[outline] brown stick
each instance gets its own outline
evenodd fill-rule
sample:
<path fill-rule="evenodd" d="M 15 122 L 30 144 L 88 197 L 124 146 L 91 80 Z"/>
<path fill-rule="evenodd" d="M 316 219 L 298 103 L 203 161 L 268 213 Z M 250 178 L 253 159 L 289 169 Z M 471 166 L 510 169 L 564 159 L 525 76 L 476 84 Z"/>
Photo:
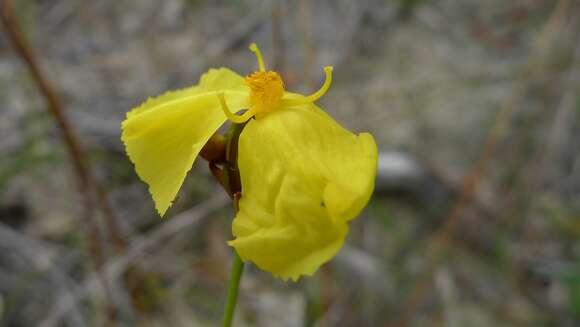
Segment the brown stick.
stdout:
<path fill-rule="evenodd" d="M 43 73 L 31 47 L 24 37 L 14 12 L 12 0 L 2 0 L 0 10 L 0 20 L 4 28 L 4 31 L 19 57 L 23 60 L 31 74 L 34 82 L 47 103 L 47 108 L 55 121 L 58 130 L 69 154 L 76 174 L 79 191 L 83 197 L 83 214 L 88 223 L 87 230 L 87 236 L 89 244 L 89 253 L 98 272 L 105 262 L 105 255 L 99 235 L 98 223 L 95 217 L 93 208 L 97 207 L 102 213 L 107 230 L 117 251 L 124 251 L 126 243 L 118 226 L 114 212 L 109 205 L 104 190 L 96 181 L 85 158 L 84 152 L 65 114 L 60 98 Z M 109 286 L 104 276 L 97 274 L 109 301 L 105 304 L 107 313 L 107 325 L 113 325 L 112 318 L 115 311 Z"/>
<path fill-rule="evenodd" d="M 285 52 L 283 40 L 282 26 L 283 20 L 284 10 L 282 1 L 277 1 L 272 5 L 271 12 L 271 25 L 272 23 L 271 33 L 273 56 L 272 64 L 273 70 L 280 72 L 284 77 L 286 73 L 285 68 Z"/>
<path fill-rule="evenodd" d="M 304 61 L 303 72 L 304 83 L 308 89 L 312 89 L 314 82 L 312 76 L 312 69 L 315 59 L 312 30 L 312 5 L 310 0 L 301 0 L 299 3 L 299 21 L 303 44 Z"/>
<path fill-rule="evenodd" d="M 516 110 L 518 99 L 524 89 L 523 82 L 530 71 L 534 69 L 541 59 L 543 49 L 547 47 L 551 38 L 557 34 L 558 26 L 567 10 L 570 0 L 560 0 L 556 6 L 538 38 L 536 43 L 529 56 L 526 69 L 522 74 L 514 92 L 506 101 L 496 116 L 495 123 L 491 129 L 482 150 L 478 161 L 464 180 L 459 196 L 443 226 L 437 231 L 427 247 L 428 251 L 425 271 L 419 278 L 411 292 L 407 307 L 407 311 L 402 320 L 401 326 L 406 326 L 409 319 L 415 315 L 421 305 L 432 280 L 432 276 L 446 249 L 452 244 L 455 231 L 458 224 L 465 211 L 470 205 L 487 170 L 497 146 L 503 138 Z"/>
<path fill-rule="evenodd" d="M 90 203 L 93 203 L 91 194 L 95 191 L 96 199 L 96 204 L 102 213 L 109 233 L 118 249 L 123 249 L 126 244 L 119 227 L 114 213 L 109 205 L 103 188 L 96 181 L 85 158 L 84 152 L 65 114 L 61 100 L 48 80 L 43 73 L 32 49 L 23 35 L 13 9 L 13 5 L 11 0 L 2 0 L 0 11 L 0 18 L 6 34 L 20 58 L 23 60 L 30 72 L 36 85 L 47 102 L 47 108 L 53 117 L 71 159 L 78 181 L 78 186 L 81 194 L 88 198 Z"/>

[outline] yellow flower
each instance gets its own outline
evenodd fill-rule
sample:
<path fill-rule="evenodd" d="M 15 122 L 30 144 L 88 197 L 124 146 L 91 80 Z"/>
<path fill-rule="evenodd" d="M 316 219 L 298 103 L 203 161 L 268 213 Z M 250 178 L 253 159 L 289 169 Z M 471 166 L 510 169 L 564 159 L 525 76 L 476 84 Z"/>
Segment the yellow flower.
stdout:
<path fill-rule="evenodd" d="M 251 261 L 259 267 L 284 279 L 297 279 L 302 275 L 311 275 L 340 250 L 348 231 L 348 221 L 356 217 L 367 203 L 373 190 L 377 163 L 377 147 L 372 136 L 366 132 L 356 135 L 343 128 L 313 103 L 329 89 L 332 77 L 332 67 L 325 67 L 326 79 L 320 90 L 308 96 L 287 92 L 279 74 L 273 71 L 266 71 L 259 49 L 253 43 L 250 48 L 257 56 L 260 70 L 244 78 L 227 68 L 211 69 L 202 76 L 198 85 L 166 94 L 148 101 L 129 112 L 122 126 L 122 140 L 140 178 L 147 183 L 159 214 L 163 216 L 171 204 L 198 154 L 208 140 L 227 119 L 235 123 L 248 122 L 239 137 L 238 152 L 238 164 L 242 188 L 242 195 L 232 229 L 235 239 L 229 242 L 244 261 Z M 235 115 L 241 109 L 248 109 L 242 115 Z"/>

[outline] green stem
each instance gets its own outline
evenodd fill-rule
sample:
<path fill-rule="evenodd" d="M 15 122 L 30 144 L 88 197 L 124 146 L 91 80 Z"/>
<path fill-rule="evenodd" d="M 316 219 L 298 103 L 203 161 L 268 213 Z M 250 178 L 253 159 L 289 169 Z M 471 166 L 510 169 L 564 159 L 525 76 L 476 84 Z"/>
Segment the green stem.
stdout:
<path fill-rule="evenodd" d="M 226 160 L 223 171 L 225 176 L 224 183 L 227 187 L 227 190 L 233 201 L 236 212 L 238 211 L 239 205 L 238 201 L 242 190 L 241 185 L 240 176 L 237 163 L 238 147 L 239 137 L 246 123 L 241 124 L 232 124 L 226 135 Z M 227 297 L 223 320 L 223 327 L 231 327 L 236 305 L 241 277 L 243 272 L 244 264 L 235 250 L 233 258 Z"/>
<path fill-rule="evenodd" d="M 229 327 L 232 325 L 232 321 L 237 301 L 240 280 L 243 272 L 244 264 L 239 256 L 234 249 L 234 254 L 233 258 L 227 297 L 224 315 L 223 318 L 223 327 Z"/>

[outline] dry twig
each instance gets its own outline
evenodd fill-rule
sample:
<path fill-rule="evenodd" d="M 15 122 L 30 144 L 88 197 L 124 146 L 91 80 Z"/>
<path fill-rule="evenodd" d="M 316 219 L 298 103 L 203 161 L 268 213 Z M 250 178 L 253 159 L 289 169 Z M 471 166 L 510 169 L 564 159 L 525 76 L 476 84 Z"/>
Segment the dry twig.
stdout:
<path fill-rule="evenodd" d="M 439 229 L 428 243 L 428 251 L 425 272 L 420 276 L 411 293 L 407 307 L 407 311 L 403 319 L 402 326 L 407 325 L 409 319 L 413 317 L 422 304 L 427 290 L 431 284 L 433 274 L 445 251 L 452 243 L 454 234 L 458 223 L 477 192 L 483 178 L 486 173 L 498 145 L 503 139 L 516 112 L 518 100 L 525 89 L 525 83 L 530 73 L 541 64 L 546 54 L 544 51 L 562 26 L 563 19 L 570 4 L 570 0 L 560 0 L 557 4 L 551 15 L 537 39 L 535 47 L 531 50 L 526 68 L 519 77 L 514 93 L 506 100 L 496 116 L 495 123 L 490 131 L 480 154 L 480 158 L 464 181 L 459 196 L 443 226 Z"/>
<path fill-rule="evenodd" d="M 105 254 L 100 241 L 98 223 L 93 209 L 97 208 L 101 211 L 107 231 L 118 251 L 122 251 L 125 246 L 125 242 L 113 211 L 109 205 L 104 190 L 96 180 L 91 170 L 81 145 L 65 113 L 63 103 L 54 88 L 44 74 L 32 48 L 22 33 L 18 20 L 14 12 L 12 0 L 2 0 L 0 10 L 0 17 L 5 33 L 12 44 L 17 54 L 26 65 L 35 83 L 47 104 L 47 108 L 53 118 L 70 157 L 77 179 L 78 188 L 83 198 L 84 214 L 89 226 L 87 232 L 91 257 L 98 271 L 105 261 Z M 107 305 L 108 317 L 112 316 L 113 309 L 108 284 L 103 277 L 101 282 L 109 299 Z"/>
<path fill-rule="evenodd" d="M 66 272 L 62 270 L 51 262 L 49 254 L 46 251 L 46 244 L 30 239 L 7 226 L 0 224 L 0 247 L 4 250 L 9 249 L 15 251 L 24 258 L 28 259 L 32 266 L 39 270 L 46 271 L 46 275 L 54 286 L 61 292 L 61 296 L 66 299 L 72 299 L 72 279 L 68 276 Z M 76 305 L 71 308 L 71 314 L 67 316 L 69 320 L 67 322 L 75 326 L 86 326 L 88 325 Z"/>
<path fill-rule="evenodd" d="M 180 214 L 163 224 L 158 228 L 145 235 L 141 236 L 130 242 L 124 255 L 116 257 L 105 264 L 101 273 L 106 277 L 111 280 L 117 279 L 133 264 L 143 257 L 148 251 L 161 245 L 169 238 L 178 233 L 185 231 L 201 222 L 203 218 L 207 217 L 214 211 L 224 207 L 229 201 L 220 191 L 219 194 L 197 206 Z M 65 314 L 74 307 L 75 304 L 87 297 L 98 289 L 98 276 L 94 274 L 86 279 L 72 297 L 66 297 L 56 296 L 58 300 L 53 307 L 48 317 L 37 326 L 44 327 L 58 326 L 60 321 Z"/>
<path fill-rule="evenodd" d="M 96 180 L 88 163 L 83 149 L 66 115 L 61 99 L 43 72 L 33 49 L 24 37 L 14 12 L 12 0 L 1 0 L 0 17 L 5 33 L 12 44 L 17 54 L 27 66 L 35 83 L 47 104 L 47 108 L 52 116 L 68 152 L 76 174 L 79 189 L 89 207 L 93 207 L 94 202 L 103 214 L 107 230 L 118 248 L 122 249 L 125 242 L 113 211 L 109 205 L 103 188 Z M 96 195 L 94 201 L 92 194 Z"/>

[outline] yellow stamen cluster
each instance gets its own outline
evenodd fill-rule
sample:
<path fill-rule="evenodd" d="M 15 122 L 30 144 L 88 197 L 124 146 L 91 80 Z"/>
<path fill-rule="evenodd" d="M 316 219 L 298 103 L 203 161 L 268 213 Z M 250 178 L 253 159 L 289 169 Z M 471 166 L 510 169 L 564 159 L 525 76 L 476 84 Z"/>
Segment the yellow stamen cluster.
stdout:
<path fill-rule="evenodd" d="M 255 72 L 245 78 L 245 83 L 250 89 L 250 103 L 253 110 L 257 115 L 270 112 L 274 108 L 278 106 L 285 90 L 283 81 L 281 77 L 277 72 L 271 71 L 264 72 L 260 71 L 259 72 Z"/>
<path fill-rule="evenodd" d="M 245 78 L 245 84 L 250 88 L 249 101 L 250 106 L 246 112 L 241 115 L 237 115 L 229 109 L 226 102 L 224 92 L 217 92 L 221 108 L 229 120 L 235 123 L 243 123 L 254 116 L 259 118 L 277 108 L 281 108 L 302 105 L 316 101 L 326 93 L 329 88 L 332 81 L 332 67 L 328 66 L 324 68 L 326 78 L 321 88 L 313 94 L 297 98 L 283 98 L 285 93 L 284 83 L 280 75 L 274 71 L 266 71 L 265 66 L 261 52 L 255 44 L 251 44 L 250 50 L 255 53 L 258 61 L 259 71 L 253 73 Z"/>

